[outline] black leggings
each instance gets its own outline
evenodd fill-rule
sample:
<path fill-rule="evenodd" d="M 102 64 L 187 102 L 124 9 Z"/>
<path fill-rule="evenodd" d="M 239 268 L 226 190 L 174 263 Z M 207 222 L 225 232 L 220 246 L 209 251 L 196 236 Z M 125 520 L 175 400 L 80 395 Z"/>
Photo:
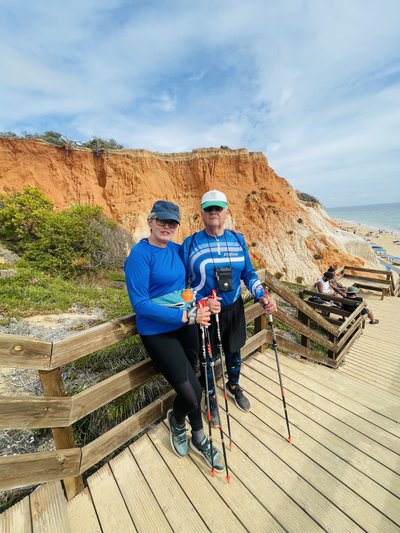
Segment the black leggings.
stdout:
<path fill-rule="evenodd" d="M 197 324 L 192 326 L 184 326 L 172 332 L 150 335 L 140 335 L 148 354 L 156 367 L 165 377 L 177 393 L 173 407 L 175 419 L 179 425 L 183 424 L 187 414 L 193 430 L 197 431 L 203 428 L 200 405 L 202 392 L 202 388 L 196 375 L 195 370 L 198 360 L 199 340 Z"/>

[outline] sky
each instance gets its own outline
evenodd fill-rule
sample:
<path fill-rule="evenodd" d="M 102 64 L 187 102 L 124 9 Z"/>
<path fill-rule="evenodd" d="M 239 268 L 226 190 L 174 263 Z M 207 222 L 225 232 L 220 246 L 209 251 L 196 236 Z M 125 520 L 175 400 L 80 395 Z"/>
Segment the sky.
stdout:
<path fill-rule="evenodd" d="M 114 139 L 128 148 L 142 148 L 166 153 L 192 150 L 197 148 L 226 146 L 263 152 L 274 170 L 298 190 L 314 195 L 327 207 L 372 204 L 400 201 L 400 2 L 396 0 L 215 0 L 34 0 L 0 0 L 0 131 L 39 133 L 49 130 L 56 131 L 73 140 L 86 141 L 95 136 Z"/>

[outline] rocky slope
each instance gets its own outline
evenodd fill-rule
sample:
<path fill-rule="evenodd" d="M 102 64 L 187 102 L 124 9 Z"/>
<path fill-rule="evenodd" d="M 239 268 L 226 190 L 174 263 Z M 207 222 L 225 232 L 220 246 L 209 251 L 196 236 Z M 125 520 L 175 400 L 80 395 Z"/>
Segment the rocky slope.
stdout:
<path fill-rule="evenodd" d="M 0 139 L 0 192 L 20 190 L 29 185 L 37 186 L 53 201 L 58 209 L 63 209 L 74 203 L 86 203 L 102 206 L 106 214 L 127 228 L 138 238 L 147 234 L 146 216 L 154 200 L 162 198 L 177 202 L 182 208 L 182 224 L 177 235 L 178 240 L 201 228 L 200 197 L 206 190 L 214 188 L 222 190 L 227 194 L 231 213 L 228 222 L 230 226 L 244 233 L 251 248 L 251 253 L 259 266 L 265 266 L 272 272 L 283 272 L 285 279 L 293 281 L 300 275 L 307 282 L 311 282 L 330 264 L 377 265 L 376 260 L 368 245 L 360 238 L 339 229 L 320 206 L 299 201 L 294 190 L 286 180 L 275 173 L 262 153 L 252 153 L 244 149 L 199 149 L 188 153 L 162 154 L 141 150 L 108 151 L 97 155 L 86 149 L 59 148 L 40 141 L 28 140 Z"/>

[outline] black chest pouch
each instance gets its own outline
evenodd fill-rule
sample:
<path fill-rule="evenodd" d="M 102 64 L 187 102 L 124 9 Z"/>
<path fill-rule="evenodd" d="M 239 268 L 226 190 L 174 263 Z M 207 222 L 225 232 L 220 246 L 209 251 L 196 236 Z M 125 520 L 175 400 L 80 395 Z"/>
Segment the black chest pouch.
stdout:
<path fill-rule="evenodd" d="M 232 269 L 229 265 L 229 267 L 215 267 L 215 273 L 217 289 L 218 292 L 226 292 L 232 290 Z"/>

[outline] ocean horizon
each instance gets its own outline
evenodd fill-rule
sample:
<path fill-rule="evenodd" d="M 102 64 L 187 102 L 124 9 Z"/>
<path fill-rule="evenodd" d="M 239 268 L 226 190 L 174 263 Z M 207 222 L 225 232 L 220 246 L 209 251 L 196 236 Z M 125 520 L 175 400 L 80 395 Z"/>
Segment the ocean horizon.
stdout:
<path fill-rule="evenodd" d="M 391 231 L 396 233 L 400 233 L 400 202 L 394 202 L 396 203 L 375 204 L 329 208 L 325 208 L 328 214 L 331 218 L 338 219 L 353 223 L 360 224 L 383 230 Z"/>

